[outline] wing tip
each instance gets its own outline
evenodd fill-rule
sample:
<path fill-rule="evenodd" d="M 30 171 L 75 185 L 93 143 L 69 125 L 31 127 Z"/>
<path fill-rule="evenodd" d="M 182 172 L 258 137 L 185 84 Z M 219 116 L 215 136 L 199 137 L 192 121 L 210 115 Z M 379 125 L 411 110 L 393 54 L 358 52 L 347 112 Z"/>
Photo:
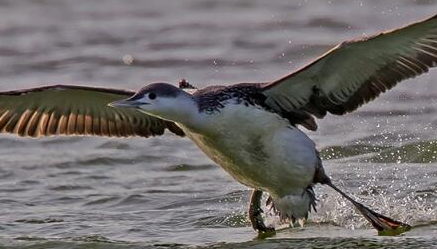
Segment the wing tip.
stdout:
<path fill-rule="evenodd" d="M 131 95 L 135 93 L 131 91 L 112 88 L 98 87 L 93 87 L 78 85 L 70 85 L 57 84 L 53 85 L 48 85 L 30 88 L 14 90 L 0 92 L 0 95 L 10 95 L 12 96 L 17 95 L 21 95 L 33 92 L 37 92 L 49 90 L 85 90 L 102 92 L 116 94 Z"/>

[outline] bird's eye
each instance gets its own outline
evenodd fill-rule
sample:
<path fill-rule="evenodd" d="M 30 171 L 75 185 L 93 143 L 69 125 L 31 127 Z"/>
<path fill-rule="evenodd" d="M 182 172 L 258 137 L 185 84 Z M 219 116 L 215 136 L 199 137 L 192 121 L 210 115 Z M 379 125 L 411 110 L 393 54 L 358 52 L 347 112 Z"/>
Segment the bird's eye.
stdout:
<path fill-rule="evenodd" d="M 152 99 L 156 99 L 157 95 L 154 93 L 149 93 L 148 97 L 150 98 L 148 99 L 154 100 Z"/>

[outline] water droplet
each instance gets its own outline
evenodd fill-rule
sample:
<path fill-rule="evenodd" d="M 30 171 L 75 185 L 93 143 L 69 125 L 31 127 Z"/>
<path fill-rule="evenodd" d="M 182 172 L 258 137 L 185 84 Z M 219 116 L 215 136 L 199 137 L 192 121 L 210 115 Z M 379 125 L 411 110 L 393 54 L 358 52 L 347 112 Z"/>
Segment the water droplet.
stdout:
<path fill-rule="evenodd" d="M 123 56 L 122 59 L 125 65 L 130 65 L 132 64 L 134 60 L 132 55 L 128 54 L 127 54 Z"/>

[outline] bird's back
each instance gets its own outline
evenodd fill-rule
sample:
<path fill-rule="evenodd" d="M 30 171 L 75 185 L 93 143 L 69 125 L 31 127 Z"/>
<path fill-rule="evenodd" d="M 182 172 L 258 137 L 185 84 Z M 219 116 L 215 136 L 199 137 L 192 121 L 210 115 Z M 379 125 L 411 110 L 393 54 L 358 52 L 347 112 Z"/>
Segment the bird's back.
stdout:
<path fill-rule="evenodd" d="M 208 114 L 213 114 L 219 112 L 231 99 L 237 103 L 247 106 L 253 106 L 264 109 L 267 112 L 275 113 L 288 121 L 291 125 L 295 126 L 299 124 L 310 130 L 317 130 L 317 125 L 312 116 L 306 112 L 294 111 L 293 112 L 279 111 L 272 108 L 266 104 L 266 97 L 263 93 L 263 87 L 269 83 L 239 83 L 234 85 L 224 86 L 210 86 L 196 91 L 193 95 L 197 100 L 200 112 L 204 112 Z"/>
<path fill-rule="evenodd" d="M 199 110 L 202 112 L 212 113 L 220 111 L 228 101 L 232 100 L 236 103 L 246 105 L 257 105 L 262 106 L 265 99 L 260 90 L 264 83 L 241 83 L 227 86 L 209 86 L 199 90 L 192 94 L 197 99 L 199 106 Z"/>

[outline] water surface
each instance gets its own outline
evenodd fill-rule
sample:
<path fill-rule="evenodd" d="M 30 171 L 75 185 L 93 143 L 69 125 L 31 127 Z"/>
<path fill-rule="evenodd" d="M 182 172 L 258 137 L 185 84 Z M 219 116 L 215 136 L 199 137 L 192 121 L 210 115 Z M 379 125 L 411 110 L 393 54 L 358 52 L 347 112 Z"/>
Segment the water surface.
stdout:
<path fill-rule="evenodd" d="M 365 246 L 371 248 L 416 248 L 437 246 L 437 107 L 436 71 L 404 82 L 388 93 L 354 113 L 340 118 L 332 116 L 319 121 L 319 131 L 308 133 L 317 143 L 323 157 L 326 170 L 338 185 L 378 211 L 413 225 L 413 230 L 397 237 L 380 237 L 354 209 L 337 194 L 325 187 L 318 186 L 319 210 L 304 228 L 287 229 L 266 240 L 258 240 L 249 225 L 245 213 L 249 190 L 235 181 L 199 151 L 189 140 L 177 138 L 170 134 L 157 138 L 145 139 L 69 138 L 23 139 L 8 135 L 0 136 L 0 243 L 13 248 L 181 248 L 196 246 L 214 248 L 357 248 Z M 135 89 L 152 82 L 175 82 L 184 77 L 197 86 L 246 82 L 268 82 L 288 73 L 341 41 L 401 26 L 437 13 L 437 1 L 376 1 L 301 1 L 273 0 L 269 1 L 133 0 L 126 1 L 104 0 L 75 1 L 71 0 L 0 0 L 0 91 L 52 84 L 75 84 Z"/>

